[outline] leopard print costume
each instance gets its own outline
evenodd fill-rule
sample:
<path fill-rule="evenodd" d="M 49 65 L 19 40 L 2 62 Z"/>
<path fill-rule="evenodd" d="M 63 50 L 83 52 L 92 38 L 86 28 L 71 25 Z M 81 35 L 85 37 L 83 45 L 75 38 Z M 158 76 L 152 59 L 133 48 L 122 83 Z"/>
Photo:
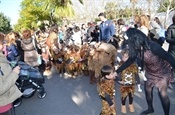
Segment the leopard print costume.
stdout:
<path fill-rule="evenodd" d="M 121 80 L 122 84 L 120 86 L 120 90 L 122 99 L 123 99 L 128 96 L 129 93 L 133 94 L 131 95 L 133 96 L 135 89 L 135 75 L 138 74 L 138 69 L 136 64 L 131 64 L 131 65 L 121 72 Z M 121 62 L 120 64 L 121 66 L 123 62 Z"/>
<path fill-rule="evenodd" d="M 103 78 L 101 78 L 98 85 L 99 89 L 98 88 L 99 92 L 99 96 L 101 97 L 102 105 L 102 109 L 100 115 L 116 115 L 116 109 L 115 96 L 114 98 L 115 94 L 115 82 L 114 80 L 110 80 Z M 114 109 L 110 108 L 110 107 L 107 101 L 104 99 L 106 94 L 109 95 L 110 98 L 113 103 L 114 103 L 115 107 Z"/>

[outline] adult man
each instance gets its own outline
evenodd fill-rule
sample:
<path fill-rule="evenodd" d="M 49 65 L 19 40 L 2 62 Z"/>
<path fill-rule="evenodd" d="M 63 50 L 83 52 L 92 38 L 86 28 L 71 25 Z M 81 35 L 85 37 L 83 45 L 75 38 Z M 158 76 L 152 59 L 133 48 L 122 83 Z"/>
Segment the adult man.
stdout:
<path fill-rule="evenodd" d="M 105 13 L 100 13 L 98 16 L 101 21 L 102 21 L 100 25 L 100 32 L 99 41 L 102 41 L 108 43 L 112 37 L 115 33 L 115 30 L 114 25 L 112 21 L 107 19 Z"/>

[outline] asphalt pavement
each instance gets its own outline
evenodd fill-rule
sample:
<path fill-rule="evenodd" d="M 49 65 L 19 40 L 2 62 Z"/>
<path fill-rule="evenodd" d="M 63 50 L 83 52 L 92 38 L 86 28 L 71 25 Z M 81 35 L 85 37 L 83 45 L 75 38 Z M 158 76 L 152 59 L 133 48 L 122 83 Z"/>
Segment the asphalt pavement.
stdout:
<path fill-rule="evenodd" d="M 36 93 L 33 97 L 26 99 L 22 99 L 22 104 L 18 107 L 16 109 L 16 115 L 99 115 L 101 108 L 101 102 L 98 96 L 97 90 L 96 88 L 96 84 L 93 85 L 89 84 L 89 78 L 86 76 L 80 76 L 76 79 L 67 77 L 60 77 L 59 74 L 54 73 L 50 79 L 46 79 L 44 86 L 47 92 L 47 96 L 43 99 L 39 99 Z M 134 103 L 135 111 L 134 113 L 130 113 L 128 109 L 127 107 L 127 114 L 125 115 L 139 115 L 139 113 L 147 108 L 144 92 L 137 92 L 137 88 L 136 86 L 136 91 L 134 95 Z M 161 103 L 158 96 L 157 90 L 158 89 L 154 88 L 154 98 L 153 102 L 155 111 L 152 115 L 163 115 L 163 111 L 162 108 Z M 170 115 L 175 115 L 175 85 L 173 84 L 174 89 L 168 89 L 168 94 L 171 102 Z M 120 100 L 119 85 L 120 84 L 116 83 L 116 97 L 117 111 L 117 115 L 122 115 L 120 111 L 121 104 Z M 143 89 L 143 81 L 142 84 L 141 88 Z M 127 103 L 128 105 L 128 101 L 127 99 Z"/>

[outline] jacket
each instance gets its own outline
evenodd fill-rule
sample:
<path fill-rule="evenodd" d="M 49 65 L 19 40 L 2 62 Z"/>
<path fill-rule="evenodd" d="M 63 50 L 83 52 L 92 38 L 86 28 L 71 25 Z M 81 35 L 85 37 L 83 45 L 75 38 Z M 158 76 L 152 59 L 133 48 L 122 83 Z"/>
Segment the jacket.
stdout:
<path fill-rule="evenodd" d="M 109 39 L 113 37 L 114 34 L 115 36 L 115 30 L 113 22 L 111 20 L 107 20 L 107 21 L 101 23 L 100 26 L 100 40 L 99 41 L 108 42 L 111 40 Z"/>
<path fill-rule="evenodd" d="M 6 47 L 7 53 L 8 51 L 7 58 L 10 62 L 11 61 L 15 61 L 17 59 L 18 53 L 17 47 L 13 44 L 11 44 L 11 45 Z"/>
<path fill-rule="evenodd" d="M 12 103 L 18 98 L 21 96 L 22 96 L 22 94 L 15 84 L 15 83 L 18 78 L 18 74 L 17 74 L 14 72 L 13 72 L 11 67 L 7 61 L 3 61 L 6 60 L 7 60 L 5 56 L 5 55 L 2 54 L 2 52 L 0 52 L 0 68 L 1 66 L 0 71 L 1 71 L 0 74 L 0 106 L 4 106 L 8 104 Z"/>
<path fill-rule="evenodd" d="M 30 38 L 28 39 L 23 39 L 21 42 L 21 46 L 24 51 L 24 62 L 28 64 L 33 67 L 38 66 L 39 66 L 38 61 L 38 52 L 36 50 L 32 40 L 34 38 Z"/>
<path fill-rule="evenodd" d="M 168 51 L 175 59 L 175 24 L 173 24 L 169 26 L 166 33 L 166 40 L 169 44 L 169 48 Z"/>

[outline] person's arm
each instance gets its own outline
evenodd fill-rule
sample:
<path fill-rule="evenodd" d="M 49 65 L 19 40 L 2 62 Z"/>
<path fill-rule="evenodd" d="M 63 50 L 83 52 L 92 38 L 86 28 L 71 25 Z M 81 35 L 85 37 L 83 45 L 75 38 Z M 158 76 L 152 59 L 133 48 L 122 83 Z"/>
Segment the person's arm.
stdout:
<path fill-rule="evenodd" d="M 156 55 L 170 63 L 173 68 L 175 68 L 175 60 L 172 56 L 172 55 L 165 51 L 159 44 L 155 43 L 151 43 L 150 46 L 152 53 Z"/>
<path fill-rule="evenodd" d="M 167 29 L 166 36 L 166 41 L 171 44 L 175 44 L 175 38 L 171 38 L 174 37 L 171 35 L 173 35 L 171 26 Z M 174 31 L 175 31 L 175 30 L 174 29 Z"/>
<path fill-rule="evenodd" d="M 111 101 L 110 95 L 105 93 L 105 96 L 104 97 L 100 95 L 100 98 L 106 101 L 107 101 L 107 102 L 109 105 L 110 106 L 114 105 L 113 104 L 112 99 Z"/>
<path fill-rule="evenodd" d="M 12 45 L 12 51 L 14 54 L 14 56 L 18 56 L 18 50 L 16 46 L 14 45 Z"/>
<path fill-rule="evenodd" d="M 136 55 L 132 57 L 129 57 L 127 61 L 125 62 L 116 70 L 117 74 L 119 74 L 121 72 L 133 63 L 134 63 L 134 62 L 137 57 L 137 55 Z"/>
<path fill-rule="evenodd" d="M 109 94 L 105 94 L 105 99 L 108 103 L 110 107 L 111 105 L 112 107 L 113 103 L 111 99 Z"/>
<path fill-rule="evenodd" d="M 15 83 L 18 78 L 18 74 L 12 71 L 9 75 L 9 77 L 3 76 L 6 77 L 5 81 L 2 77 L 1 75 L 0 77 L 0 95 L 2 95 L 8 91 L 11 87 L 15 85 Z"/>
<path fill-rule="evenodd" d="M 115 28 L 113 23 L 111 22 L 110 30 L 111 34 L 111 38 L 114 34 L 115 36 Z"/>

